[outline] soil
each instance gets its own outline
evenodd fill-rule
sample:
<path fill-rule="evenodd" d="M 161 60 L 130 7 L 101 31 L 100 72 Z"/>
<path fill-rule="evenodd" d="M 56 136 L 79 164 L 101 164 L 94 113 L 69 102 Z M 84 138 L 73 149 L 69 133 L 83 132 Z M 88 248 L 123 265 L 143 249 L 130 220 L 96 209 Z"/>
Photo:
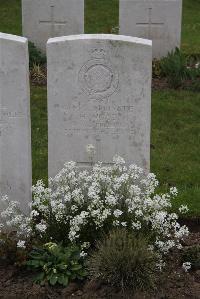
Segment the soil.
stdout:
<path fill-rule="evenodd" d="M 133 299 L 176 299 L 183 298 L 200 299 L 200 269 L 194 271 L 184 272 L 182 268 L 178 252 L 173 252 L 169 258 L 169 266 L 160 276 L 157 282 L 157 286 L 153 291 L 146 293 L 140 293 L 134 294 L 122 293 L 118 290 L 99 281 L 87 281 L 83 283 L 71 283 L 68 287 L 64 288 L 59 286 L 53 287 L 47 285 L 41 286 L 33 283 L 34 273 L 30 272 L 24 268 L 20 268 L 13 265 L 0 265 L 0 299 L 24 299 L 28 298 L 33 299 L 44 299 L 48 298 L 51 299 L 58 298 L 63 299 L 67 298 L 72 299 L 118 299 L 122 298 Z M 183 246 L 188 247 L 196 244 L 200 244 L 200 229 L 199 225 L 194 225 L 195 231 L 184 241 Z"/>
<path fill-rule="evenodd" d="M 168 83 L 166 78 L 152 78 L 152 89 L 155 90 L 165 90 L 169 89 Z"/>

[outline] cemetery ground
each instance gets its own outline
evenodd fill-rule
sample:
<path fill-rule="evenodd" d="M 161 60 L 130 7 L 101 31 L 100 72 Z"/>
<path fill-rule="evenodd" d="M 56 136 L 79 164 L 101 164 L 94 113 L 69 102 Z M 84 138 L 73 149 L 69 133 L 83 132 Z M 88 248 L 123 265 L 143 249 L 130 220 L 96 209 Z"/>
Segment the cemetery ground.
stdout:
<path fill-rule="evenodd" d="M 183 222 L 189 225 L 193 233 L 184 243 L 184 248 L 189 251 L 194 245 L 199 247 L 200 239 L 200 230 L 199 226 L 200 220 L 200 166 L 199 144 L 200 130 L 200 90 L 199 85 L 188 89 L 181 85 L 176 89 L 169 87 L 165 80 L 158 78 L 152 93 L 152 120 L 151 153 L 151 171 L 156 174 L 161 184 L 160 189 L 164 192 L 175 185 L 180 193 L 174 202 L 173 211 L 177 212 L 180 204 L 188 204 L 189 212 Z M 33 285 L 32 281 L 34 273 L 19 269 L 15 266 L 5 264 L 0 266 L 0 298 L 99 298 L 132 298 L 130 294 L 124 294 L 113 288 L 98 282 L 76 283 L 71 283 L 68 288 Z M 39 178 L 47 182 L 47 162 L 48 158 L 47 143 L 47 92 L 44 72 L 42 72 L 42 84 L 32 84 L 31 91 L 32 134 L 33 176 L 33 185 Z M 180 258 L 175 250 L 170 256 L 170 266 L 159 279 L 159 286 L 155 292 L 135 294 L 134 298 L 200 298 L 200 268 L 199 264 L 187 273 L 182 270 L 180 264 Z M 102 32 L 106 33 L 117 32 L 118 20 L 118 0 L 86 0 L 86 33 Z M 183 0 L 182 52 L 200 58 L 200 0 Z M 21 9 L 19 0 L 0 0 L 0 31 L 14 34 L 21 35 Z"/>

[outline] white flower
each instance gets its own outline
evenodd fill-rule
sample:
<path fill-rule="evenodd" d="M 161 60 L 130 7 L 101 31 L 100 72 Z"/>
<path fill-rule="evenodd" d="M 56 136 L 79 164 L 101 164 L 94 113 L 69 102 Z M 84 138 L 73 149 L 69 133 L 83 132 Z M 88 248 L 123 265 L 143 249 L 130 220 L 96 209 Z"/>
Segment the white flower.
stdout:
<path fill-rule="evenodd" d="M 71 200 L 71 195 L 72 194 L 68 193 L 64 196 L 64 201 L 66 202 L 70 202 Z"/>
<path fill-rule="evenodd" d="M 132 222 L 132 227 L 135 231 L 135 228 L 137 230 L 141 229 L 142 226 L 140 222 L 138 221 L 136 222 Z"/>
<path fill-rule="evenodd" d="M 80 252 L 80 257 L 84 257 L 83 258 L 87 256 L 87 253 L 83 251 Z"/>
<path fill-rule="evenodd" d="M 30 216 L 33 217 L 37 217 L 39 215 L 38 211 L 34 210 L 32 210 Z"/>
<path fill-rule="evenodd" d="M 124 213 L 120 210 L 118 209 L 116 209 L 113 213 L 116 218 L 117 218 Z"/>
<path fill-rule="evenodd" d="M 26 248 L 25 243 L 25 241 L 21 240 L 20 239 L 17 243 L 17 247 L 20 248 L 26 249 L 24 248 Z"/>
<path fill-rule="evenodd" d="M 117 198 L 114 196 L 110 194 L 108 196 L 107 194 L 105 201 L 107 202 L 105 203 L 109 203 L 107 204 L 113 206 L 116 205 L 117 201 Z"/>
<path fill-rule="evenodd" d="M 20 211 L 18 202 L 12 201 L 6 196 L 1 199 L 3 208 L 0 214 L 1 221 L 0 225 L 0 229 L 16 231 L 17 238 L 27 242 L 30 237 L 37 237 L 39 232 L 41 238 L 46 237 L 47 227 L 49 232 L 54 231 L 60 227 L 66 230 L 65 233 L 68 241 L 81 246 L 82 255 L 84 256 L 87 252 L 94 235 L 99 235 L 106 225 L 110 230 L 114 227 L 126 227 L 130 232 L 139 231 L 146 228 L 147 232 L 153 236 L 150 247 L 156 254 L 159 269 L 163 267 L 163 261 L 164 255 L 168 253 L 171 248 L 181 248 L 181 241 L 189 232 L 187 226 L 181 226 L 178 222 L 178 215 L 170 212 L 172 206 L 171 199 L 178 194 L 175 187 L 171 188 L 169 192 L 164 194 L 157 193 L 156 189 L 159 184 L 154 173 L 146 175 L 144 170 L 136 165 L 132 164 L 127 169 L 123 158 L 116 156 L 108 167 L 99 162 L 87 170 L 81 171 L 73 161 L 67 162 L 58 174 L 53 178 L 49 178 L 49 186 L 47 189 L 41 180 L 32 188 L 33 196 L 33 201 L 31 206 L 32 212 L 27 217 Z M 95 149 L 93 145 L 89 144 L 86 150 L 92 161 L 92 157 L 95 153 Z M 186 212 L 187 208 L 183 204 L 178 211 L 182 212 Z M 50 240 L 55 241 L 53 235 L 49 235 Z M 41 220 L 39 224 L 37 222 L 39 216 Z M 82 244 L 83 236 L 86 243 Z M 25 245 L 21 242 L 21 246 Z"/>
<path fill-rule="evenodd" d="M 8 197 L 9 196 L 5 195 L 1 197 L 1 201 L 3 202 L 7 202 L 8 201 Z"/>
<path fill-rule="evenodd" d="M 119 226 L 120 224 L 121 223 L 117 220 L 113 221 L 113 223 L 114 226 Z"/>
<path fill-rule="evenodd" d="M 138 216 L 143 216 L 143 213 L 141 209 L 137 210 L 135 210 L 135 215 Z"/>
<path fill-rule="evenodd" d="M 179 208 L 179 212 L 182 213 L 187 213 L 189 210 L 187 206 L 188 205 L 181 205 Z"/>
<path fill-rule="evenodd" d="M 184 262 L 182 265 L 182 267 L 184 270 L 186 272 L 191 269 L 191 263 L 189 262 Z"/>
<path fill-rule="evenodd" d="M 173 196 L 177 196 L 178 192 L 177 188 L 176 187 L 172 187 L 170 188 L 170 192 Z"/>
<path fill-rule="evenodd" d="M 81 249 L 89 248 L 90 247 L 90 243 L 89 242 L 85 242 L 81 245 Z"/>
<path fill-rule="evenodd" d="M 71 208 L 72 211 L 75 212 L 79 209 L 78 208 L 76 205 L 72 205 Z"/>
<path fill-rule="evenodd" d="M 36 225 L 36 228 L 39 232 L 44 233 L 46 231 L 47 227 L 47 225 L 42 223 L 40 223 Z"/>
<path fill-rule="evenodd" d="M 156 262 L 156 266 L 160 272 L 165 266 L 166 264 L 161 258 L 157 264 Z"/>
<path fill-rule="evenodd" d="M 95 152 L 95 146 L 92 144 L 88 144 L 86 147 L 86 151 L 89 157 L 90 157 L 94 156 Z"/>
<path fill-rule="evenodd" d="M 116 155 L 115 157 L 114 155 L 113 162 L 117 165 L 124 165 L 125 164 L 125 160 L 121 157 Z"/>
<path fill-rule="evenodd" d="M 76 232 L 77 231 L 70 230 L 69 234 L 68 235 L 70 241 L 73 242 L 77 237 L 78 239 L 78 236 Z"/>

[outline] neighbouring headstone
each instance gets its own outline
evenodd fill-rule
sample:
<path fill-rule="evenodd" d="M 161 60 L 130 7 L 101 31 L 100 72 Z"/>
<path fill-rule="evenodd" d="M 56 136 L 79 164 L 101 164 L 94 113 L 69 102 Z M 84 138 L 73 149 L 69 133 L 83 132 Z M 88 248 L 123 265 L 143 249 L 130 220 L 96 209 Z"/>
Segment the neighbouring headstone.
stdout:
<path fill-rule="evenodd" d="M 22 12 L 23 34 L 26 37 L 35 44 L 38 48 L 44 52 L 46 51 L 46 42 L 50 37 L 54 37 L 67 35 L 74 34 L 79 34 L 84 33 L 84 0 L 22 0 Z"/>
<path fill-rule="evenodd" d="M 182 0 L 120 0 L 120 16 L 119 18 L 120 34 L 124 34 L 137 37 L 151 39 L 152 41 L 152 50 L 154 58 L 160 58 L 167 55 L 167 53 L 173 50 L 177 47 L 180 47 L 181 33 L 182 7 Z"/>
<path fill-rule="evenodd" d="M 151 41 L 124 36 L 97 34 L 95 35 L 81 35 L 49 39 L 47 46 L 48 74 L 48 113 L 49 173 L 52 178 L 63 166 L 66 161 L 76 161 L 80 167 L 86 167 L 91 165 L 91 157 L 87 152 L 87 148 L 95 147 L 95 152 L 92 158 L 92 162 L 102 161 L 106 165 L 111 165 L 114 155 L 120 155 L 125 158 L 128 164 L 134 162 L 149 171 L 150 157 L 150 126 L 151 104 L 151 80 L 152 50 Z"/>
<path fill-rule="evenodd" d="M 11 200 L 18 201 L 23 211 L 27 212 L 29 208 L 28 204 L 31 202 L 31 186 L 32 182 L 31 159 L 31 140 L 30 117 L 30 101 L 28 59 L 28 43 L 26 38 L 0 33 L 0 196 L 4 195 L 8 195 Z"/>

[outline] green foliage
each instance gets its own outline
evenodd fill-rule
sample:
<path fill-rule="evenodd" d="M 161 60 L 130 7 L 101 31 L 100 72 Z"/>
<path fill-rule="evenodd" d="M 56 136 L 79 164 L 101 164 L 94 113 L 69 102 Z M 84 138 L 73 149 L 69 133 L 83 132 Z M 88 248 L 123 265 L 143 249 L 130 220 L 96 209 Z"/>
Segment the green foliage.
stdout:
<path fill-rule="evenodd" d="M 154 286 L 155 274 L 155 263 L 156 259 L 155 254 L 148 250 L 148 243 L 146 238 L 141 235 L 134 235 L 126 230 L 124 229 L 119 229 L 113 231 L 102 240 L 97 242 L 96 251 L 94 251 L 89 260 L 89 271 L 92 277 L 96 279 L 99 278 L 108 283 L 117 287 L 120 287 L 122 291 L 128 290 L 133 292 L 137 290 L 143 290 L 152 288 Z"/>
<path fill-rule="evenodd" d="M 199 270 L 200 268 L 200 245 L 194 245 L 194 246 L 186 248 L 183 253 L 182 258 L 182 262 L 184 263 L 186 261 L 191 263 L 191 269 L 194 270 Z"/>
<path fill-rule="evenodd" d="M 36 47 L 32 42 L 29 42 L 29 64 L 31 68 L 35 65 L 42 65 L 46 63 L 46 56 L 38 49 Z"/>
<path fill-rule="evenodd" d="M 25 264 L 31 269 L 38 270 L 39 272 L 34 281 L 43 285 L 47 280 L 50 285 L 61 284 L 59 285 L 67 286 L 70 281 L 77 279 L 84 279 L 87 274 L 84 268 L 83 261 L 80 255 L 80 251 L 78 247 L 74 246 L 64 247 L 55 243 L 49 243 L 45 244 L 42 248 L 34 248 L 30 255 L 29 254 L 30 259 Z"/>
<path fill-rule="evenodd" d="M 198 67 L 190 66 L 191 61 L 190 57 L 186 58 L 186 57 L 177 47 L 175 50 L 171 52 L 165 57 L 161 59 L 160 63 L 161 75 L 167 78 L 170 87 L 175 88 L 182 86 L 185 80 L 193 80 L 199 77 L 200 77 L 200 67 Z"/>
<path fill-rule="evenodd" d="M 185 57 L 177 47 L 174 51 L 170 52 L 166 57 L 162 58 L 160 63 L 161 71 L 162 75 L 167 78 L 170 87 L 177 88 L 181 86 L 183 81 L 189 78 L 189 71 L 187 68 L 186 58 Z"/>

